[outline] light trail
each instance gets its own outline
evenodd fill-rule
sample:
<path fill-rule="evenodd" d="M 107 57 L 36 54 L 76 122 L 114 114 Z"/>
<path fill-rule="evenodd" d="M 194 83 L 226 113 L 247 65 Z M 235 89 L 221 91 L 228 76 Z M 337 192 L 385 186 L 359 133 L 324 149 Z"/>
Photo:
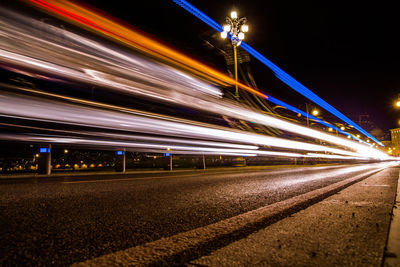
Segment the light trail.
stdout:
<path fill-rule="evenodd" d="M 49 77 L 60 76 L 76 81 L 110 88 L 115 90 L 156 99 L 214 113 L 254 122 L 312 138 L 316 138 L 351 149 L 370 157 L 383 157 L 384 153 L 349 140 L 297 125 L 277 118 L 244 108 L 232 102 L 217 98 L 221 95 L 219 89 L 173 69 L 144 59 L 140 57 L 123 53 L 99 43 L 64 30 L 8 12 L 7 15 L 14 19 L 3 19 L 0 30 L 3 37 L 0 41 L 0 60 L 9 65 Z M 42 28 L 46 27 L 47 34 L 41 32 L 40 38 L 33 35 L 35 31 L 31 25 L 38 25 Z M 63 36 L 62 43 L 56 37 Z"/>
<path fill-rule="evenodd" d="M 177 155 L 218 155 L 241 156 L 249 157 L 250 156 L 268 156 L 279 157 L 302 158 L 320 158 L 346 160 L 371 160 L 370 158 L 362 157 L 346 156 L 323 154 L 309 153 L 305 154 L 289 152 L 258 150 L 241 149 L 239 148 L 235 149 L 211 147 L 192 146 L 195 144 L 199 144 L 198 140 L 194 140 L 191 146 L 183 146 L 141 142 L 125 141 L 113 141 L 90 138 L 80 138 L 68 136 L 29 135 L 25 134 L 8 134 L 0 133 L 0 139 L 9 141 L 32 142 L 41 143 L 62 144 L 101 147 L 108 149 L 123 149 L 136 152 L 140 151 L 147 152 L 158 153 L 162 154 L 166 152 Z M 389 157 L 384 160 L 395 160 L 397 159 Z"/>
<path fill-rule="evenodd" d="M 375 142 L 381 146 L 385 146 L 382 143 L 355 123 L 348 118 L 339 111 L 329 104 L 303 85 L 289 75 L 246 43 L 242 41 L 240 47 L 246 51 L 257 59 L 272 70 L 277 78 L 299 93 L 315 103 L 329 112 L 343 121 L 352 126 L 360 132 L 371 139 Z M 172 0 L 177 4 L 213 28 L 219 32 L 222 32 L 223 30 L 221 26 L 185 0 Z M 233 36 L 228 35 L 229 39 Z"/>
<path fill-rule="evenodd" d="M 351 135 L 348 133 L 335 126 L 320 119 L 299 109 L 289 105 L 286 103 L 275 98 L 269 95 L 267 100 L 275 104 L 283 107 L 295 113 L 300 114 L 305 117 L 308 117 L 309 119 L 314 121 L 320 124 L 331 128 L 337 132 L 338 132 L 346 136 L 368 145 L 370 145 L 368 143 L 355 136 Z"/>
<path fill-rule="evenodd" d="M 67 20 L 96 32 L 139 50 L 150 54 L 177 66 L 182 67 L 186 70 L 206 78 L 224 85 L 228 84 L 235 85 L 235 80 L 209 67 L 179 53 L 148 38 L 138 33 L 131 29 L 117 23 L 88 9 L 67 1 L 51 0 L 47 1 L 41 0 L 30 0 L 53 14 L 57 14 L 62 19 Z M 239 87 L 267 100 L 278 105 L 283 102 L 256 90 L 239 82 Z M 332 125 L 310 115 L 308 117 L 323 125 L 327 126 L 334 129 L 338 132 L 365 143 L 365 142 L 354 136 L 352 136 L 333 125 Z M 220 31 L 221 26 L 202 13 L 197 11 L 194 7 L 190 7 L 192 12 L 206 20 L 216 29 Z M 292 107 L 287 104 L 283 104 L 290 110 L 295 112 L 296 108 Z M 305 115 L 303 111 L 298 112 L 299 113 Z M 187 6 L 191 6 L 187 2 Z"/>
<path fill-rule="evenodd" d="M 175 118 L 146 113 L 142 114 L 136 111 L 130 112 L 125 109 L 118 111 L 107 109 L 101 104 L 103 109 L 58 101 L 4 92 L 0 92 L 0 114 L 4 117 L 26 119 L 39 122 L 60 123 L 64 125 L 91 127 L 99 129 L 117 130 L 127 132 L 159 135 L 169 137 L 190 138 L 205 141 L 230 142 L 250 145 L 255 148 L 254 144 L 261 146 L 266 146 L 300 151 L 325 152 L 356 157 L 387 159 L 387 154 L 367 154 L 366 151 L 356 152 L 307 143 L 240 131 Z M 207 152 L 214 151 L 223 152 L 218 148 L 196 148 L 196 146 L 188 146 L 174 145 L 170 149 Z M 46 141 L 51 142 L 63 142 L 72 143 L 77 142 L 81 139 L 66 139 L 54 138 Z M 271 153 L 245 149 L 236 149 L 241 154 Z M 155 149 L 141 140 L 135 145 Z M 102 142 L 117 146 L 124 146 L 124 143 L 113 143 L 114 141 L 102 141 L 98 145 Z M 164 149 L 170 146 L 157 144 L 157 148 Z M 234 153 L 230 148 L 223 151 L 227 153 Z M 126 146 L 132 146 L 127 141 Z M 89 140 L 84 142 L 96 143 Z"/>
<path fill-rule="evenodd" d="M 62 19 L 84 27 L 101 35 L 143 52 L 144 52 L 191 72 L 212 81 L 227 85 L 233 85 L 236 83 L 234 79 L 216 70 L 198 62 L 182 54 L 177 52 L 170 48 L 140 34 L 125 26 L 119 24 L 94 12 L 76 4 L 68 1 L 51 0 L 47 1 L 39 0 L 27 0 L 28 3 L 34 3 L 38 7 L 43 8 L 53 15 L 57 15 Z M 239 87 L 254 94 L 262 96 L 262 93 L 244 84 L 238 83 Z"/>

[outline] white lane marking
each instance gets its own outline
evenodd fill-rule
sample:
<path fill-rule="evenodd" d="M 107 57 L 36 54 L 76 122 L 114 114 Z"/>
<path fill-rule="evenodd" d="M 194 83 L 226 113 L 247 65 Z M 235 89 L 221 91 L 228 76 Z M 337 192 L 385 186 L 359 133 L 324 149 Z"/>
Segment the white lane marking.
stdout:
<path fill-rule="evenodd" d="M 168 257 L 179 254 L 202 245 L 209 243 L 218 238 L 231 234 L 244 228 L 272 217 L 278 215 L 296 205 L 306 203 L 312 199 L 316 199 L 322 195 L 333 191 L 369 176 L 378 172 L 385 168 L 379 168 L 330 185 L 289 199 L 256 209 L 216 223 L 164 238 L 148 243 L 106 255 L 83 262 L 73 264 L 72 267 L 91 266 L 113 266 L 117 265 L 126 266 L 148 266 L 159 262 Z"/>

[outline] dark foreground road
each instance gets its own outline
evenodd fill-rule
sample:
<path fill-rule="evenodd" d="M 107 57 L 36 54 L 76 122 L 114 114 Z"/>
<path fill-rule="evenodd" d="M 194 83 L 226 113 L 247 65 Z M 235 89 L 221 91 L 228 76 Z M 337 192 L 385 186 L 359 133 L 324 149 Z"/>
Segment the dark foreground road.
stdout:
<path fill-rule="evenodd" d="M 251 168 L 197 171 L 190 172 L 117 175 L 113 176 L 69 177 L 0 180 L 0 249 L 0 266 L 25 265 L 67 265 L 140 245 L 218 222 L 234 216 L 330 185 L 349 178 L 383 168 L 379 163 L 367 165 L 349 165 L 321 167 L 275 168 L 277 169 Z M 269 222 L 265 222 L 257 227 L 265 227 Z M 200 251 L 197 256 L 202 256 Z"/>

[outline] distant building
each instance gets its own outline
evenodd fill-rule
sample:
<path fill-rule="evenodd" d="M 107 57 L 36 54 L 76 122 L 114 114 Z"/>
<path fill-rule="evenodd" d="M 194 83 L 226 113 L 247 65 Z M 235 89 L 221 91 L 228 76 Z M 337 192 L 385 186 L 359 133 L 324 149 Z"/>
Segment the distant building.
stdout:
<path fill-rule="evenodd" d="M 370 115 L 366 114 L 363 114 L 358 116 L 358 125 L 362 128 L 368 132 L 370 132 L 375 128 L 376 128 L 374 124 L 370 118 Z"/>
<path fill-rule="evenodd" d="M 361 128 L 365 130 L 373 136 L 380 141 L 388 140 L 389 138 L 389 132 L 385 132 L 376 125 L 375 124 L 371 119 L 370 115 L 368 114 L 362 114 L 357 116 L 357 118 L 353 117 L 357 123 Z"/>
<path fill-rule="evenodd" d="M 391 143 L 392 155 L 395 156 L 400 156 L 400 128 L 390 129 L 391 134 L 391 138 L 392 142 Z"/>
<path fill-rule="evenodd" d="M 391 147 L 392 145 L 391 141 L 387 140 L 381 141 L 381 143 L 387 148 Z"/>

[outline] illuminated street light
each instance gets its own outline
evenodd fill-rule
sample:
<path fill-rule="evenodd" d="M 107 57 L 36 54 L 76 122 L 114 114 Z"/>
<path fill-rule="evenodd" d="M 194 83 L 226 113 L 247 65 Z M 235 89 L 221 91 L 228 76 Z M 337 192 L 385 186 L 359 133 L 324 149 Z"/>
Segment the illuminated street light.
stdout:
<path fill-rule="evenodd" d="M 331 132 L 333 131 L 333 128 L 329 128 L 328 131 Z"/>
<path fill-rule="evenodd" d="M 234 58 L 235 80 L 235 96 L 238 100 L 239 96 L 238 87 L 237 54 L 237 48 L 245 37 L 245 32 L 248 32 L 248 25 L 245 24 L 247 20 L 245 17 L 239 19 L 236 11 L 231 11 L 230 17 L 226 17 L 226 23 L 223 27 L 223 31 L 221 33 L 221 38 L 225 39 L 230 33 L 234 52 Z"/>
<path fill-rule="evenodd" d="M 400 94 L 399 92 L 397 99 L 397 101 L 395 103 L 396 108 L 400 108 Z"/>
<path fill-rule="evenodd" d="M 307 127 L 311 126 L 310 125 L 309 120 L 309 114 L 310 114 L 314 115 L 312 116 L 317 116 L 319 115 L 319 111 L 317 109 L 313 108 L 311 112 L 311 113 L 310 112 L 310 108 L 308 103 L 306 103 L 306 110 L 307 118 L 306 116 L 307 122 Z"/>
<path fill-rule="evenodd" d="M 221 38 L 225 39 L 226 37 L 227 39 L 227 32 L 226 31 L 222 31 L 221 34 Z"/>
<path fill-rule="evenodd" d="M 225 33 L 230 32 L 231 28 L 231 25 L 227 24 L 223 26 L 224 32 L 227 32 Z"/>
<path fill-rule="evenodd" d="M 345 129 L 345 127 L 343 126 L 340 128 L 343 132 Z"/>

